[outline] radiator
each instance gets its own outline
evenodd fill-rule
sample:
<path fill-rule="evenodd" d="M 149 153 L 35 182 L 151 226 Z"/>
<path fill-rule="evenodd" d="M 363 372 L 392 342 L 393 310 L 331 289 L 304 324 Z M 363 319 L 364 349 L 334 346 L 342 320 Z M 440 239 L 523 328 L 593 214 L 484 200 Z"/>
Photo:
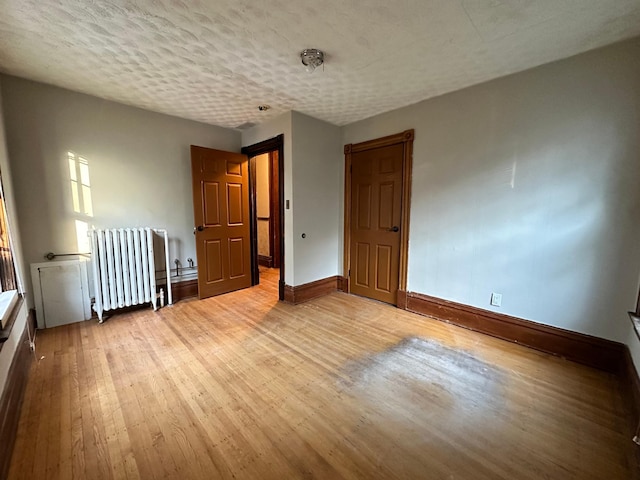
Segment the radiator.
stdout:
<path fill-rule="evenodd" d="M 95 229 L 90 231 L 92 253 L 93 275 L 95 296 L 94 309 L 102 324 L 104 311 L 148 303 L 152 305 L 155 311 L 158 307 L 158 296 L 156 290 L 156 273 L 154 251 L 154 235 L 160 235 L 164 237 L 166 279 L 170 279 L 168 236 L 166 231 L 148 228 L 120 228 L 103 230 Z M 172 304 L 171 282 L 167 281 L 168 304 Z"/>

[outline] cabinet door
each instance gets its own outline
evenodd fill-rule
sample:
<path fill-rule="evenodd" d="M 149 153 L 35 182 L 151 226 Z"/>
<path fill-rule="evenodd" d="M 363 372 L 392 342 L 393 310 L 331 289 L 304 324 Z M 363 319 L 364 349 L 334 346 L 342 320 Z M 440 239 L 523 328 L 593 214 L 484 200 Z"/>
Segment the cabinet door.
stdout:
<path fill-rule="evenodd" d="M 60 265 L 43 267 L 39 267 L 39 277 L 42 294 L 42 299 L 45 327 L 48 328 L 84 320 L 83 293 L 80 267 L 78 263 L 70 263 L 69 265 Z"/>

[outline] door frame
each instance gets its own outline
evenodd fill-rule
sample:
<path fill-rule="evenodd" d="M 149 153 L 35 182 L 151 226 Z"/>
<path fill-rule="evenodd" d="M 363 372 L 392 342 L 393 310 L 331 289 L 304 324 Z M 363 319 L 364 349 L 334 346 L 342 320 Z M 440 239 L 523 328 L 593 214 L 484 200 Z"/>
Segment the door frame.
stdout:
<path fill-rule="evenodd" d="M 407 282 L 410 209 L 412 174 L 412 161 L 414 133 L 414 128 L 400 133 L 355 144 L 344 145 L 345 165 L 344 210 L 344 245 L 342 290 L 350 294 L 351 227 L 352 161 L 352 154 L 383 147 L 403 144 L 401 213 L 400 232 L 399 273 L 398 292 L 396 305 L 400 308 L 406 308 L 406 294 Z"/>
<path fill-rule="evenodd" d="M 249 157 L 249 199 L 250 219 L 251 253 L 252 286 L 259 283 L 257 227 L 256 188 L 256 156 L 274 151 L 278 151 L 278 186 L 280 249 L 280 268 L 279 291 L 278 296 L 279 300 L 284 300 L 284 275 L 285 259 L 284 236 L 284 136 L 285 135 L 281 134 L 258 143 L 248 146 L 242 147 L 241 152 Z"/>

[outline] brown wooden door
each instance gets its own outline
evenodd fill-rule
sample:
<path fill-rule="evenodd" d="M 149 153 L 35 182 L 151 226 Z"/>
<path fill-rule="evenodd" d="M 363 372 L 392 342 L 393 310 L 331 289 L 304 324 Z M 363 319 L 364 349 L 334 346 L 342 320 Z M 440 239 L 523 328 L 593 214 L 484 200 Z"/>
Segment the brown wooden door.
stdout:
<path fill-rule="evenodd" d="M 351 154 L 352 162 L 350 256 L 350 289 L 353 293 L 396 305 L 399 279 L 400 241 L 402 186 L 403 144 L 390 145 Z"/>
<path fill-rule="evenodd" d="M 205 298 L 251 286 L 251 262 L 248 187 L 248 159 L 245 155 L 200 147 L 191 146 L 192 178 L 197 259 L 198 265 L 198 286 L 199 298 Z"/>

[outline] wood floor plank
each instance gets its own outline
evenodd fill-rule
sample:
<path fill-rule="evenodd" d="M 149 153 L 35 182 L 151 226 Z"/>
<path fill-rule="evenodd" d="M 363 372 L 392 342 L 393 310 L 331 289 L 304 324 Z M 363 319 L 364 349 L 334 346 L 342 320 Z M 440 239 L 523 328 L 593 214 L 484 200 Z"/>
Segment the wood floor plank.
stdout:
<path fill-rule="evenodd" d="M 38 362 L 34 362 L 27 387 L 9 477 L 13 479 L 77 478 L 106 479 L 280 479 L 285 478 L 352 479 L 556 479 L 560 480 L 639 479 L 618 377 L 372 301 L 338 292 L 296 306 L 277 302 L 278 270 L 261 269 L 262 285 L 205 300 L 190 299 L 156 311 L 146 310 L 117 314 L 101 325 L 91 321 L 38 332 Z"/>
<path fill-rule="evenodd" d="M 78 349 L 81 344 L 80 329 L 71 330 L 71 343 L 68 353 L 69 357 L 70 399 L 70 404 L 71 426 L 70 430 L 71 438 L 71 459 L 72 473 L 71 478 L 81 478 L 85 476 L 84 442 L 83 429 L 82 406 L 82 392 L 85 386 L 80 384 L 79 369 L 78 367 L 77 356 Z M 68 451 L 61 450 L 62 455 L 68 455 Z"/>

